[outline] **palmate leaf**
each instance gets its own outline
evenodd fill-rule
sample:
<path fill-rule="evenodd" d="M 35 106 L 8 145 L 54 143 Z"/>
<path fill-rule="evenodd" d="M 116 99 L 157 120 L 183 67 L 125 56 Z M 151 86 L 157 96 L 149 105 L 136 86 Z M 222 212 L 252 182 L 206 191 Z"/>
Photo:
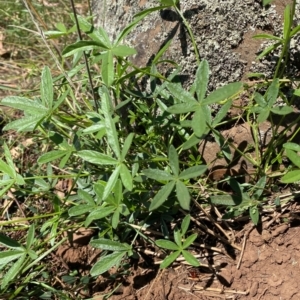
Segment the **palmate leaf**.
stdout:
<path fill-rule="evenodd" d="M 53 82 L 51 74 L 49 67 L 45 66 L 42 72 L 41 81 L 40 91 L 41 93 L 41 98 L 43 102 L 43 105 L 49 109 L 51 109 L 53 105 Z"/>
<path fill-rule="evenodd" d="M 155 196 L 152 200 L 149 209 L 151 211 L 156 209 L 164 203 L 172 191 L 175 185 L 175 181 L 172 181 L 170 182 L 164 186 L 163 187 Z"/>
<path fill-rule="evenodd" d="M 170 166 L 175 176 L 177 177 L 179 173 L 179 164 L 178 155 L 174 146 L 172 144 L 169 148 L 168 156 L 169 160 Z"/>
<path fill-rule="evenodd" d="M 41 164 L 47 163 L 60 158 L 67 154 L 71 150 L 55 150 L 48 152 L 40 156 L 37 161 L 40 165 Z"/>
<path fill-rule="evenodd" d="M 108 47 L 104 44 L 99 41 L 79 41 L 75 43 L 68 46 L 64 49 L 62 53 L 63 57 L 67 57 L 77 53 L 81 51 L 89 51 L 95 49 L 108 49 Z"/>
<path fill-rule="evenodd" d="M 199 261 L 189 252 L 185 250 L 182 250 L 183 257 L 184 257 L 187 262 L 191 265 L 195 267 L 197 267 L 201 265 Z"/>
<path fill-rule="evenodd" d="M 106 87 L 102 87 L 100 91 L 99 92 L 101 96 L 102 104 L 102 108 L 105 120 L 104 123 L 105 123 L 106 131 L 108 142 L 110 146 L 114 152 L 117 158 L 120 159 L 121 155 L 119 143 L 117 129 L 116 131 L 115 123 L 111 117 L 112 113 L 112 101 L 110 97 L 108 89 Z"/>
<path fill-rule="evenodd" d="M 175 99 L 178 99 L 179 101 L 190 105 L 191 104 L 198 104 L 198 103 L 190 92 L 186 91 L 180 84 L 171 83 L 167 83 L 166 86 L 167 88 Z"/>
<path fill-rule="evenodd" d="M 3 266 L 12 261 L 18 258 L 24 254 L 24 250 L 10 250 L 8 251 L 4 251 L 0 252 L 0 265 Z"/>
<path fill-rule="evenodd" d="M 271 108 L 274 104 L 277 99 L 279 91 L 279 79 L 277 78 L 273 80 L 268 89 L 264 98 L 265 98 L 266 101 L 269 108 Z"/>
<path fill-rule="evenodd" d="M 3 290 L 9 283 L 11 281 L 17 276 L 20 274 L 21 268 L 24 262 L 27 255 L 25 252 L 9 269 L 2 278 L 1 287 Z"/>
<path fill-rule="evenodd" d="M 196 77 L 194 82 L 190 90 L 190 93 L 193 94 L 196 92 L 198 101 L 201 103 L 205 96 L 207 91 L 207 87 L 209 78 L 209 66 L 207 61 L 205 60 L 203 60 L 201 61 L 196 73 Z"/>
<path fill-rule="evenodd" d="M 295 143 L 289 142 L 284 144 L 283 143 L 283 147 L 286 149 L 292 150 L 298 152 L 300 152 L 300 145 Z"/>
<path fill-rule="evenodd" d="M 249 214 L 252 221 L 255 225 L 257 225 L 259 221 L 259 211 L 257 207 L 250 207 L 249 210 Z"/>
<path fill-rule="evenodd" d="M 167 240 L 160 239 L 162 240 L 158 240 L 155 242 L 158 247 L 170 250 L 179 250 L 178 244 L 177 246 L 174 242 Z"/>
<path fill-rule="evenodd" d="M 113 172 L 108 180 L 104 190 L 103 197 L 104 200 L 109 196 L 111 192 L 114 188 L 116 184 L 120 174 L 121 166 L 122 165 L 118 165 L 116 169 Z"/>
<path fill-rule="evenodd" d="M 207 105 L 220 102 L 230 98 L 239 93 L 242 88 L 243 84 L 240 82 L 233 82 L 235 83 L 230 83 L 214 91 L 205 99 L 200 103 L 203 105 Z"/>
<path fill-rule="evenodd" d="M 205 165 L 198 165 L 189 168 L 181 172 L 179 176 L 179 179 L 185 180 L 199 177 L 201 175 L 207 170 L 207 166 Z"/>
<path fill-rule="evenodd" d="M 285 174 L 281 179 L 282 182 L 285 183 L 294 183 L 300 181 L 300 170 L 294 170 L 292 171 L 291 171 Z"/>
<path fill-rule="evenodd" d="M 137 54 L 137 51 L 135 49 L 125 45 L 118 45 L 120 46 L 116 46 L 111 49 L 113 55 L 120 57 L 126 57 L 132 55 Z"/>
<path fill-rule="evenodd" d="M 183 237 L 186 233 L 189 227 L 190 221 L 190 216 L 191 215 L 187 214 L 182 221 L 181 226 L 181 233 Z"/>
<path fill-rule="evenodd" d="M 174 178 L 174 176 L 164 171 L 157 169 L 145 169 L 144 171 L 143 169 L 143 174 L 147 176 L 149 178 L 159 181 L 166 181 L 173 180 Z"/>
<path fill-rule="evenodd" d="M 126 251 L 121 251 L 119 252 L 115 252 L 104 257 L 100 257 L 99 261 L 93 266 L 90 272 L 91 276 L 97 276 L 102 274 L 109 270 L 111 268 L 119 264 L 127 253 Z"/>
<path fill-rule="evenodd" d="M 91 163 L 101 165 L 114 165 L 118 164 L 118 161 L 110 156 L 100 153 L 96 151 L 90 150 L 82 150 L 77 152 L 77 155 L 84 160 Z"/>
<path fill-rule="evenodd" d="M 48 110 L 48 108 L 41 103 L 41 102 L 37 100 L 33 100 L 28 98 L 15 96 L 11 96 L 4 98 L 1 102 L 1 104 L 10 107 L 17 109 L 22 110 L 28 114 L 30 115 L 41 116 L 47 114 Z"/>
<path fill-rule="evenodd" d="M 272 108 L 271 107 L 271 112 L 273 112 L 275 114 L 281 115 L 285 115 L 289 114 L 293 112 L 293 108 L 289 106 L 277 106 Z"/>
<path fill-rule="evenodd" d="M 18 132 L 24 132 L 33 131 L 40 123 L 46 116 L 46 114 L 44 115 L 39 115 L 31 116 L 27 116 L 17 120 L 15 120 L 9 123 L 5 126 L 4 126 L 3 130 L 15 130 Z"/>
<path fill-rule="evenodd" d="M 132 176 L 126 165 L 122 164 L 120 166 L 120 176 L 123 184 L 126 189 L 130 191 L 133 189 L 133 183 Z"/>
<path fill-rule="evenodd" d="M 162 269 L 166 268 L 177 259 L 181 252 L 182 251 L 176 251 L 166 257 L 160 265 L 161 270 Z"/>
<path fill-rule="evenodd" d="M 115 241 L 114 241 L 107 239 L 101 238 L 99 239 L 91 240 L 90 245 L 95 248 L 99 248 L 103 250 L 112 251 L 128 251 L 132 249 L 132 247 L 126 243 L 122 243 Z"/>
<path fill-rule="evenodd" d="M 190 195 L 188 189 L 183 182 L 179 181 L 177 181 L 176 184 L 176 192 L 177 198 L 179 202 L 181 207 L 186 210 L 189 210 L 190 206 Z"/>
<path fill-rule="evenodd" d="M 111 86 L 114 80 L 114 76 L 115 76 L 114 72 L 113 55 L 112 51 L 110 50 L 109 50 L 103 54 L 102 55 L 102 60 L 101 71 L 102 79 L 106 86 L 109 87 Z"/>

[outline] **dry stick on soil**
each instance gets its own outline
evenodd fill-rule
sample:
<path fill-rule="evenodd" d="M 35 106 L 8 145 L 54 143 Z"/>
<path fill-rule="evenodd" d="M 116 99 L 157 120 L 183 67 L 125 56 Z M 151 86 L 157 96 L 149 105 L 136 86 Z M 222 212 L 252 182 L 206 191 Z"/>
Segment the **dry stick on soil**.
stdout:
<path fill-rule="evenodd" d="M 246 244 L 246 241 L 250 233 L 256 225 L 252 224 L 251 228 L 245 233 L 243 243 L 241 252 L 237 266 L 237 270 L 238 268 L 239 270 L 241 263 L 244 253 Z"/>
<path fill-rule="evenodd" d="M 209 215 L 197 201 L 193 199 L 194 202 L 197 207 L 207 216 L 211 223 L 213 223 L 225 236 L 228 240 L 232 240 L 231 239 L 222 227 L 215 221 L 213 217 Z"/>
<path fill-rule="evenodd" d="M 226 294 L 232 294 L 247 295 L 249 292 L 249 290 L 244 291 L 228 290 L 221 289 L 217 288 L 206 288 L 198 285 L 194 285 L 193 288 L 196 291 L 208 291 L 217 292 L 221 294 L 221 293 Z M 189 290 L 191 289 L 187 288 L 179 286 L 178 288 L 182 289 L 183 290 Z"/>
<path fill-rule="evenodd" d="M 227 244 L 240 251 L 241 251 L 241 248 L 233 243 L 229 241 L 223 237 L 215 233 L 211 230 L 207 228 L 207 227 L 203 225 L 197 220 L 191 216 L 190 215 L 190 219 L 199 226 L 202 230 L 211 235 L 219 239 L 226 244 Z M 188 214 L 184 211 L 180 209 L 181 212 L 185 215 L 187 215 Z"/>
<path fill-rule="evenodd" d="M 157 281 L 159 280 L 165 270 L 160 270 L 160 271 L 157 275 L 155 279 L 155 281 L 154 279 L 150 287 L 147 292 L 146 296 L 145 296 L 144 300 L 147 300 L 149 294 L 153 287 L 153 286 L 156 282 Z M 166 299 L 164 295 L 164 300 Z"/>

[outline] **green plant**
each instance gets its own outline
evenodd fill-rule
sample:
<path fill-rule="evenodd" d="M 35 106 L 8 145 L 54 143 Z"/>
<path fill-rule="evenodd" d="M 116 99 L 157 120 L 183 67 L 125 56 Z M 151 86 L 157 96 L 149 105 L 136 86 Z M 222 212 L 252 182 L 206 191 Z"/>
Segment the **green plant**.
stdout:
<path fill-rule="evenodd" d="M 223 219 L 230 219 L 238 216 L 242 214 L 246 211 L 249 210 L 249 215 L 253 223 L 257 225 L 259 221 L 259 209 L 263 204 L 264 197 L 263 193 L 266 185 L 266 176 L 262 176 L 254 186 L 249 188 L 248 184 L 242 185 L 232 178 L 229 179 L 228 182 L 233 191 L 233 195 L 226 194 L 220 195 L 213 195 L 209 198 L 211 203 L 215 205 L 223 205 L 227 206 L 227 213 L 223 214 Z"/>
<path fill-rule="evenodd" d="M 284 15 L 284 19 L 283 36 L 279 37 L 273 35 L 262 33 L 264 34 L 258 34 L 253 37 L 259 39 L 264 39 L 276 41 L 276 43 L 267 47 L 256 59 L 260 59 L 264 57 L 271 52 L 280 47 L 282 47 L 279 58 L 273 78 L 281 78 L 284 73 L 284 70 L 288 60 L 289 54 L 289 48 L 291 39 L 299 33 L 300 29 L 300 25 L 296 26 L 297 27 L 292 28 L 294 16 L 295 14 L 296 1 L 293 1 L 292 8 L 290 4 L 285 7 Z M 263 1 L 264 5 L 268 4 L 272 1 Z"/>
<path fill-rule="evenodd" d="M 189 248 L 197 237 L 196 233 L 189 235 L 191 228 L 190 220 L 211 235 L 215 233 L 190 216 L 198 213 L 197 208 L 219 205 L 223 219 L 233 219 L 242 214 L 248 214 L 255 225 L 259 223 L 261 209 L 266 203 L 265 193 L 273 179 L 268 174 L 269 169 L 282 161 L 284 154 L 298 169 L 289 169 L 280 181 L 289 183 L 299 179 L 299 145 L 292 142 L 299 128 L 287 139 L 286 133 L 298 122 L 298 118 L 280 132 L 279 127 L 293 110 L 292 105 L 282 91 L 284 84 L 279 78 L 284 67 L 279 60 L 273 82 L 262 82 L 254 86 L 254 91 L 245 89 L 241 82 L 229 83 L 208 94 L 209 70 L 208 61 L 200 59 L 191 29 L 180 9 L 180 0 L 160 0 L 160 5 L 137 14 L 131 23 L 122 30 L 113 42 L 102 28 L 95 29 L 88 18 L 78 16 L 78 24 L 86 40 L 79 40 L 65 47 L 63 52 L 64 62 L 72 64 L 70 70 L 65 74 L 54 77 L 49 67 L 43 67 L 39 95 L 5 97 L 0 104 L 23 111 L 21 117 L 6 124 L 3 131 L 15 130 L 18 136 L 29 136 L 35 139 L 35 160 L 37 164 L 28 169 L 16 168 L 16 161 L 11 154 L 12 142 L 5 142 L 0 166 L 0 196 L 9 197 L 8 192 L 21 201 L 27 201 L 23 221 L 31 222 L 30 226 L 18 228 L 24 235 L 19 242 L 2 234 L 0 242 L 6 249 L 0 253 L 1 284 L 0 293 L 11 294 L 10 299 L 20 296 L 27 296 L 27 286 L 32 285 L 38 287 L 37 297 L 46 292 L 49 297 L 55 295 L 63 299 L 75 298 L 74 294 L 52 285 L 51 277 L 55 271 L 50 268 L 46 257 L 66 240 L 65 233 L 80 227 L 93 228 L 94 234 L 89 243 L 91 247 L 102 249 L 101 256 L 91 267 L 89 275 L 81 277 L 72 270 L 62 280 L 70 285 L 79 281 L 80 286 L 87 286 L 100 275 L 115 267 L 116 272 L 123 272 L 127 262 L 139 258 L 138 251 L 144 245 L 151 247 L 155 245 L 173 253 L 167 255 L 159 267 L 166 268 L 182 254 L 186 261 L 193 266 L 199 266 L 199 262 L 190 252 Z M 198 67 L 193 84 L 185 90 L 176 77 L 180 72 L 179 66 L 166 78 L 158 72 L 162 56 L 169 46 L 170 41 L 158 52 L 152 61 L 152 65 L 141 68 L 134 66 L 127 57 L 137 52 L 122 43 L 131 30 L 149 14 L 165 8 L 173 8 L 181 18 L 190 36 L 198 62 Z M 198 144 L 206 141 L 209 136 L 216 141 L 229 168 L 234 161 L 232 149 L 257 168 L 255 174 L 246 184 L 239 184 L 234 175 L 224 180 L 232 191 L 227 193 L 207 181 L 207 173 L 211 171 L 212 164 L 208 165 L 198 152 Z M 250 154 L 237 148 L 222 132 L 223 126 L 241 120 L 244 116 L 253 133 L 255 154 Z M 270 51 L 282 45 L 282 59 L 287 53 L 289 40 L 299 32 L 298 26 L 291 29 L 294 8 L 286 7 L 283 39 L 264 35 L 278 41 Z M 267 120 L 271 121 L 273 137 L 265 152 L 257 137 L 261 124 Z M 55 30 L 46 31 L 48 38 L 71 37 L 76 28 L 58 22 Z M 250 99 L 242 111 L 240 118 L 231 118 L 228 112 L 243 91 Z M 84 52 L 88 58 L 88 66 L 99 65 L 100 73 L 89 67 L 94 79 L 95 87 L 91 95 L 84 63 L 80 62 Z M 40 213 L 35 206 L 36 199 L 47 202 L 51 207 L 50 212 Z M 61 196 L 57 194 L 57 182 L 70 179 L 69 187 Z M 150 89 L 144 91 L 139 85 L 141 80 L 149 79 Z M 273 121 L 274 115 L 282 115 L 278 125 Z M 14 219 L 3 222 L 1 226 L 15 224 Z M 279 97 L 283 98 L 284 106 L 276 105 Z M 154 226 L 153 235 L 143 231 Z M 183 219 L 182 209 L 190 212 Z M 158 234 L 165 239 L 156 239 L 154 234 Z M 221 228 L 212 223 L 218 233 Z M 75 83 L 80 94 L 75 93 Z M 207 212 L 207 217 L 210 222 L 212 218 Z M 262 1 L 266 5 L 271 1 Z M 299 89 L 294 94 L 299 96 Z M 173 227 L 175 219 L 177 226 Z"/>
<path fill-rule="evenodd" d="M 177 259 L 180 254 L 182 254 L 186 261 L 190 264 L 195 267 L 200 266 L 199 262 L 190 252 L 186 250 L 195 240 L 197 238 L 197 234 L 193 234 L 185 238 L 186 233 L 189 227 L 190 221 L 190 215 L 186 215 L 181 224 L 181 229 L 179 230 L 177 226 L 174 229 L 174 239 L 175 243 L 171 241 L 167 240 L 157 240 L 156 245 L 162 248 L 169 250 L 174 251 L 164 259 L 160 265 L 160 268 L 166 268 L 173 262 Z"/>

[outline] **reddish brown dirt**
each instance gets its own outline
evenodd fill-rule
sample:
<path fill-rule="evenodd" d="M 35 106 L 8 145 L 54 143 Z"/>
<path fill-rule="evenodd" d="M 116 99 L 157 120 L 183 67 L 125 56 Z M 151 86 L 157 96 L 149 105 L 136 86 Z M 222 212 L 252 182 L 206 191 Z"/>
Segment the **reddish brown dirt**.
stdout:
<path fill-rule="evenodd" d="M 235 237 L 241 236 L 240 245 L 242 249 L 245 238 L 245 249 L 242 256 L 240 251 L 234 260 L 223 255 L 222 262 L 214 260 L 215 270 L 200 267 L 195 273 L 197 277 L 191 279 L 189 268 L 183 265 L 163 271 L 150 268 L 144 269 L 140 267 L 132 271 L 128 277 L 124 278 L 122 284 L 111 297 L 112 300 L 148 300 L 157 299 L 161 300 L 198 299 L 208 300 L 215 299 L 271 300 L 275 299 L 296 300 L 300 299 L 300 284 L 298 279 L 300 275 L 300 252 L 300 229 L 295 219 L 293 222 L 277 224 L 266 230 L 267 222 L 265 222 L 260 230 L 249 224 Z M 100 299 L 101 293 L 96 293 L 93 299 Z M 240 268 L 237 266 L 241 258 Z"/>

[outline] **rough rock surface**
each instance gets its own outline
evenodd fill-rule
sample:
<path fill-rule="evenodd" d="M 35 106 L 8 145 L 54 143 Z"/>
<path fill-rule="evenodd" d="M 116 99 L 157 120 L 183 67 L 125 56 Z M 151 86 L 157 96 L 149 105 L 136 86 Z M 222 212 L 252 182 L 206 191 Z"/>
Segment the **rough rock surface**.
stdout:
<path fill-rule="evenodd" d="M 252 36 L 257 33 L 266 32 L 272 34 L 279 34 L 282 27 L 282 13 L 285 3 L 278 1 L 266 8 L 262 7 L 261 1 L 253 0 L 187 0 L 181 2 L 181 10 L 188 21 L 194 34 L 201 57 L 209 61 L 211 72 L 210 90 L 227 82 L 231 82 L 246 78 L 245 74 L 250 71 L 268 71 L 276 62 L 276 57 L 254 65 L 253 63 L 260 47 L 262 41 L 253 41 Z M 171 38 L 173 39 L 170 47 L 166 54 L 167 58 L 179 62 L 182 67 L 182 74 L 186 75 L 186 83 L 189 84 L 193 79 L 197 66 L 194 52 L 187 32 L 182 22 L 175 12 L 169 9 L 163 11 L 151 13 L 142 21 L 127 38 L 125 42 L 136 48 L 138 53 L 132 61 L 141 66 L 146 65 L 157 51 Z M 135 14 L 145 9 L 156 6 L 160 2 L 144 0 L 104 0 L 93 0 L 93 11 L 97 16 L 95 25 L 104 27 L 113 39 L 133 18 Z M 297 48 L 298 43 L 294 42 L 293 47 Z"/>

